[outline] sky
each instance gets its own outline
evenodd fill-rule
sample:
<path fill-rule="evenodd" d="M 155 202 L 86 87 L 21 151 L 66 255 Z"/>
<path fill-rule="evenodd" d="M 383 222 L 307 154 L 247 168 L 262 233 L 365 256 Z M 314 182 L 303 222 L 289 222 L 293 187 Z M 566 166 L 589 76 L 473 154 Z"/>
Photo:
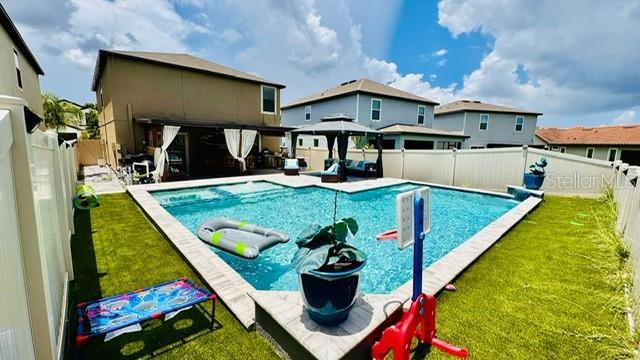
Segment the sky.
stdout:
<path fill-rule="evenodd" d="M 443 0 L 437 1 L 357 0 L 2 0 L 3 4 L 46 73 L 40 83 L 43 89 L 77 102 L 95 101 L 95 95 L 90 89 L 98 49 L 184 52 L 261 76 L 286 85 L 282 93 L 282 103 L 335 86 L 345 81 L 365 77 L 444 103 L 459 99 L 470 99 L 541 112 L 539 126 L 594 126 L 640 123 L 640 1 L 628 0 L 595 1 L 545 0 Z"/>

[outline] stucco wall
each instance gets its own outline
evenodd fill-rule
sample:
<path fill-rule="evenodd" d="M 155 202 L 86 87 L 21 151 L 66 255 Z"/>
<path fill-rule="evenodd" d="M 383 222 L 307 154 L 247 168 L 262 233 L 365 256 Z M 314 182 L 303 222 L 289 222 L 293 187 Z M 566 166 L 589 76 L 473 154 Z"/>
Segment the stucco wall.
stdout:
<path fill-rule="evenodd" d="M 13 42 L 4 29 L 0 26 L 0 95 L 7 95 L 22 98 L 26 100 L 30 109 L 42 117 L 43 115 L 42 100 L 39 80 L 39 76 L 20 50 Z M 14 48 L 18 53 L 18 59 L 21 71 L 22 85 L 22 89 L 18 88 L 14 57 Z"/>
<path fill-rule="evenodd" d="M 184 120 L 206 123 L 229 123 L 265 126 L 280 126 L 280 91 L 276 88 L 276 114 L 261 113 L 261 84 L 236 80 L 210 74 L 109 56 L 96 95 L 102 123 L 106 125 L 106 139 L 109 153 L 114 149 L 112 144 L 116 142 L 131 152 L 140 152 L 145 135 L 141 126 L 133 122 L 132 118 L 162 118 Z M 115 164 L 115 157 L 109 155 L 110 163 Z M 102 98 L 104 105 L 100 100 L 100 89 L 102 89 Z"/>
<path fill-rule="evenodd" d="M 620 160 L 622 150 L 640 151 L 640 147 L 626 147 L 604 146 L 595 146 L 575 145 L 563 146 L 558 145 L 558 150 L 553 145 L 553 150 L 559 152 L 562 147 L 566 148 L 565 153 L 579 156 L 586 157 L 586 151 L 588 147 L 594 147 L 594 159 L 609 161 L 608 157 L 609 153 L 609 149 L 613 148 L 618 150 L 617 151 L 615 160 Z"/>

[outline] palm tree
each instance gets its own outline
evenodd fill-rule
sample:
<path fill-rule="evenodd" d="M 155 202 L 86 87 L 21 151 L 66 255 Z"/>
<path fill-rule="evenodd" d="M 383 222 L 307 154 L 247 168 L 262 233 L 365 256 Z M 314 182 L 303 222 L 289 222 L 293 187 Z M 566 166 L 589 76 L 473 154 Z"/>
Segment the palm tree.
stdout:
<path fill-rule="evenodd" d="M 46 126 L 54 129 L 58 129 L 67 125 L 68 124 L 77 124 L 82 116 L 82 112 L 79 108 L 61 101 L 54 93 L 45 93 L 42 98 L 43 102 L 44 118 Z"/>

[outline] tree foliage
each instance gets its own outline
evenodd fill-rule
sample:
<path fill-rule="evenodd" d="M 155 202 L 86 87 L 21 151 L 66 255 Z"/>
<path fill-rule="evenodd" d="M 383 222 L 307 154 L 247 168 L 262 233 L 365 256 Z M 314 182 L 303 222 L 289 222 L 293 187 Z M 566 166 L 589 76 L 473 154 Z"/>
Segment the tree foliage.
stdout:
<path fill-rule="evenodd" d="M 101 135 L 100 130 L 98 115 L 95 104 L 90 103 L 85 104 L 85 108 L 91 109 L 86 113 L 86 131 L 90 139 L 99 139 Z"/>
<path fill-rule="evenodd" d="M 82 115 L 81 109 L 76 106 L 63 102 L 53 93 L 45 93 L 42 98 L 45 121 L 46 126 L 50 128 L 57 129 L 61 128 L 69 124 L 78 124 Z"/>

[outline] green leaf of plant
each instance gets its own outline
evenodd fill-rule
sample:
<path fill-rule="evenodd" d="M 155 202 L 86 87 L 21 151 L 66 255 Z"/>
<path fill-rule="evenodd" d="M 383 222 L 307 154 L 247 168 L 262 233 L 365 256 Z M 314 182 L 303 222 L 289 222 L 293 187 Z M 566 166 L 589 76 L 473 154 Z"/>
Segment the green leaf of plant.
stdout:
<path fill-rule="evenodd" d="M 349 228 L 346 222 L 340 221 L 335 224 L 335 240 L 339 242 L 346 242 L 349 235 Z"/>
<path fill-rule="evenodd" d="M 341 220 L 342 222 L 346 223 L 352 235 L 356 235 L 359 229 L 358 225 L 355 219 L 351 218 L 345 218 Z"/>
<path fill-rule="evenodd" d="M 328 252 L 330 245 L 325 245 L 308 251 L 308 253 L 297 262 L 296 267 L 296 271 L 300 274 L 307 273 L 311 270 L 316 270 L 323 266 L 327 260 Z"/>

